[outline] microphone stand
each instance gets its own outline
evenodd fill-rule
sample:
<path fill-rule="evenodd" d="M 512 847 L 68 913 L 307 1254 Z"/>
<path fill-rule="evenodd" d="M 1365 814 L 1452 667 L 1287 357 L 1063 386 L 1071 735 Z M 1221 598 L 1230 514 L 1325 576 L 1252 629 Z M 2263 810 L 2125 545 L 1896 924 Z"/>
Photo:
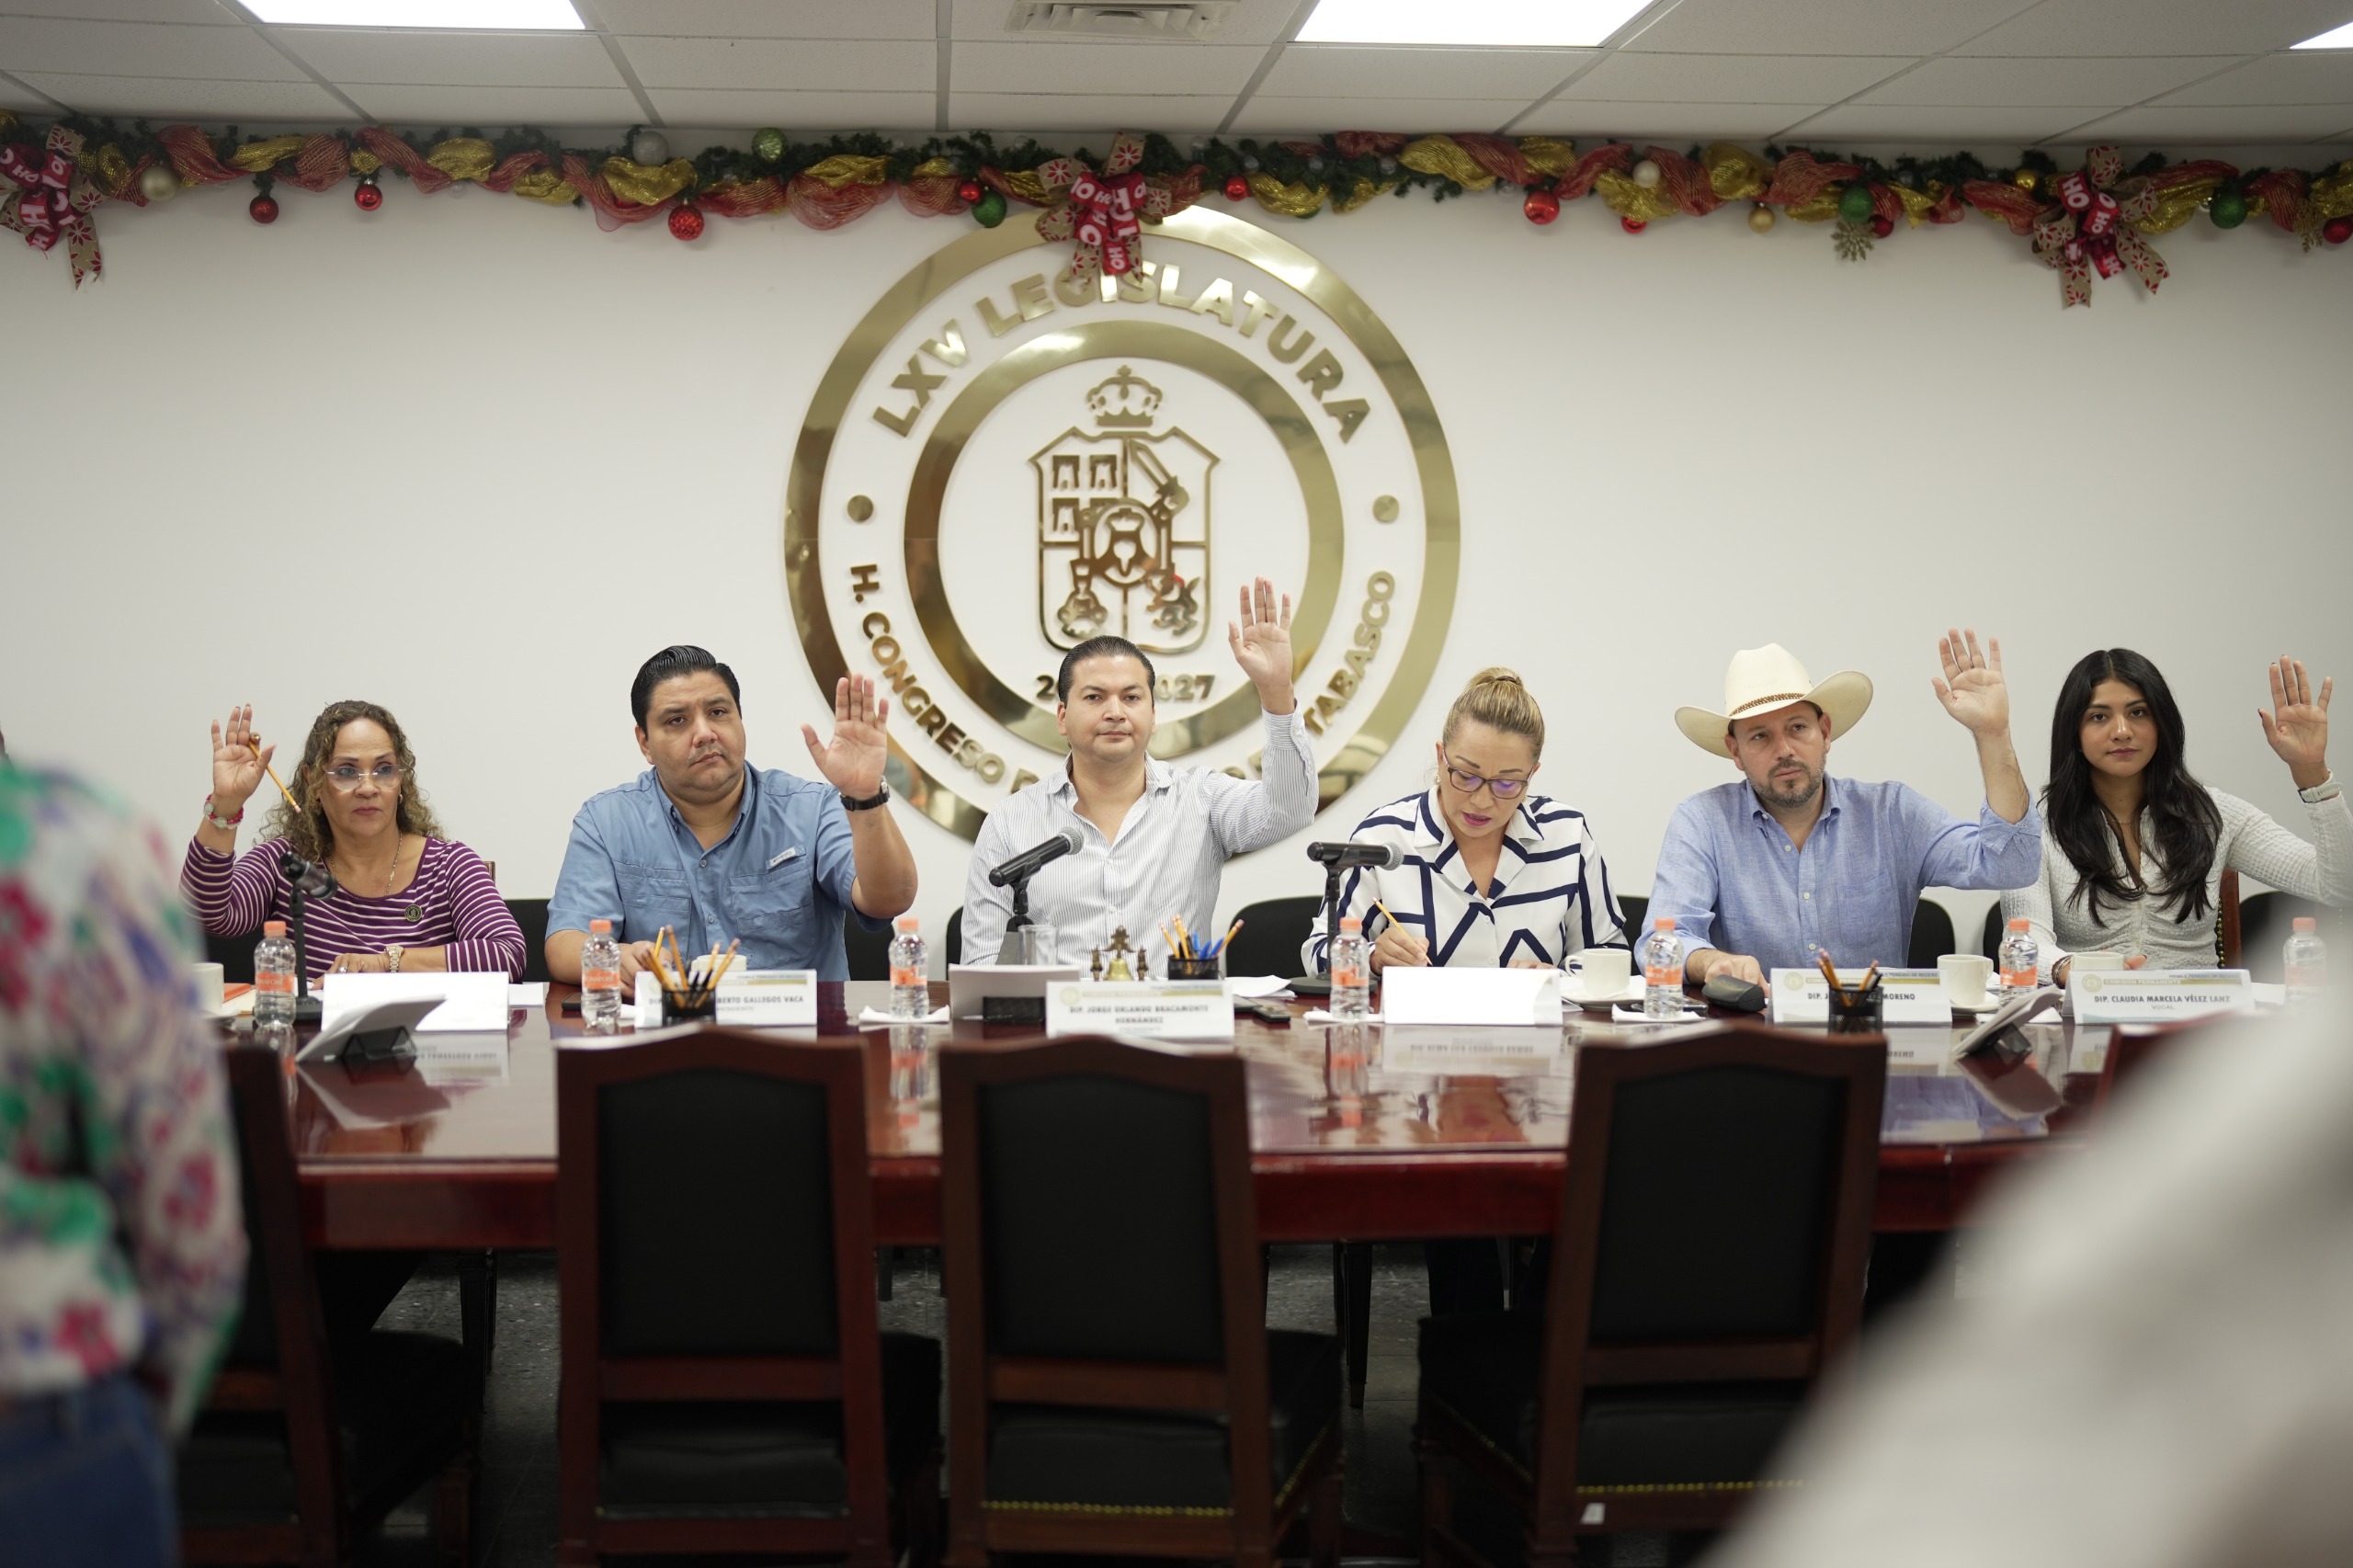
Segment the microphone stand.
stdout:
<path fill-rule="evenodd" d="M 332 892 L 335 883 L 322 863 L 315 867 L 287 851 L 281 858 L 281 870 L 290 883 L 290 926 L 297 954 L 298 994 L 293 1018 L 297 1024 L 320 1022 L 323 1016 L 323 1001 L 312 992 L 308 979 L 304 881 L 314 870 L 327 881 L 322 894 Z"/>
<path fill-rule="evenodd" d="M 1026 956 L 1021 950 L 1021 932 L 1032 924 L 1029 904 L 1029 883 L 1034 871 L 1012 880 L 1008 884 L 1012 892 L 1013 904 L 997 960 L 1000 965 L 1022 963 Z"/>

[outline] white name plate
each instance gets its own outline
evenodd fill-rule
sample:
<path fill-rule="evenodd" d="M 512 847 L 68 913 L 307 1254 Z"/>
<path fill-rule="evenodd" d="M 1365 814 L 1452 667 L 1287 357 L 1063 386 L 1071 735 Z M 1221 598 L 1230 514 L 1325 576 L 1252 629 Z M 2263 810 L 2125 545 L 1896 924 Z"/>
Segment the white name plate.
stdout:
<path fill-rule="evenodd" d="M 715 996 L 715 1021 L 723 1024 L 759 1027 L 814 1026 L 817 1022 L 817 983 L 814 970 L 732 972 L 722 977 Z"/>
<path fill-rule="evenodd" d="M 1171 1040 L 1231 1040 L 1234 1032 L 1232 1001 L 1223 980 L 1082 983 L 1049 986 L 1046 993 L 1046 1026 L 1049 1034 L 1109 1032 Z"/>
<path fill-rule="evenodd" d="M 1562 1020 L 1561 972 L 1549 969 L 1392 967 L 1381 973 L 1381 1015 L 1385 1024 L 1428 1025 L 1541 1026 L 1558 1028 Z"/>
<path fill-rule="evenodd" d="M 1936 969 L 1881 969 L 1881 1025 L 1951 1025 L 1952 1011 Z M 1774 1024 L 1826 1024 L 1829 1020 L 1828 982 L 1819 970 L 1787 968 L 1771 971 L 1771 1015 Z M 1868 969 L 1838 971 L 1840 983 L 1850 989 L 1861 983 Z"/>
<path fill-rule="evenodd" d="M 2119 971 L 2071 973 L 2069 997 L 2074 1017 L 2078 1023 L 2126 1023 L 2165 1021 L 2253 1009 L 2255 997 L 2248 971 L 2237 970 L 2188 970 L 2181 971 Z"/>

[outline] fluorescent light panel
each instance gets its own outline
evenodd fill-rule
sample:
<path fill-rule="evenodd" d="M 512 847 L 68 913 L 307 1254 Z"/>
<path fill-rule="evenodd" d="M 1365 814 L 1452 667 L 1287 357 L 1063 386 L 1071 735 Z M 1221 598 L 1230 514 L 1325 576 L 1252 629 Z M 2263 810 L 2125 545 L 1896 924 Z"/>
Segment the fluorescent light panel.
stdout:
<path fill-rule="evenodd" d="M 1591 47 L 1600 44 L 1648 5 L 1650 0 L 1321 0 L 1297 37 L 1300 42 L 1525 47 Z"/>
<path fill-rule="evenodd" d="M 2296 50 L 2353 50 L 2353 21 L 2292 46 Z"/>
<path fill-rule="evenodd" d="M 568 0 L 244 0 L 247 8 L 262 22 L 280 25 L 447 30 L 585 30 L 585 25 Z"/>

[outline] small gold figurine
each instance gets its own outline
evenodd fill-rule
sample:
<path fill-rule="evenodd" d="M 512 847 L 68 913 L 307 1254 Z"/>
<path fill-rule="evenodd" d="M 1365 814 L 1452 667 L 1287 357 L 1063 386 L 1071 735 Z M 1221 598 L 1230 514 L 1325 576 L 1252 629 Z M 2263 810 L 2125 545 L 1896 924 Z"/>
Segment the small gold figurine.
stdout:
<path fill-rule="evenodd" d="M 1106 982 L 1128 982 L 1135 979 L 1127 959 L 1131 950 L 1129 936 L 1123 925 L 1115 928 L 1110 949 L 1110 958 L 1103 977 Z"/>

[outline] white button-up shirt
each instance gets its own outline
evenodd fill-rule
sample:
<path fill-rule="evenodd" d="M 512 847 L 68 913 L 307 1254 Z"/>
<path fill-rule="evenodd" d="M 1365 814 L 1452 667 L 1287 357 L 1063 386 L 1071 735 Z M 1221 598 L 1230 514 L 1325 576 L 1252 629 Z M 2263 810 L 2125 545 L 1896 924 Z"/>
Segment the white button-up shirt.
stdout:
<path fill-rule="evenodd" d="M 1055 929 L 1061 961 L 1086 963 L 1092 949 L 1110 948 L 1115 931 L 1124 926 L 1131 949 L 1147 946 L 1165 956 L 1160 924 L 1180 915 L 1188 930 L 1211 939 L 1224 933 L 1212 927 L 1224 862 L 1229 857 L 1277 842 L 1313 821 L 1318 796 L 1315 764 L 1298 712 L 1266 715 L 1261 779 L 1244 781 L 1217 769 L 1175 767 L 1148 758 L 1145 790 L 1122 820 L 1115 841 L 1077 812 L 1077 794 L 1067 767 L 1028 786 L 994 809 L 982 828 L 968 873 L 961 932 L 962 964 L 995 963 L 1013 906 L 1011 891 L 988 882 L 991 869 L 1071 826 L 1081 833 L 1084 846 L 1042 867 L 1029 885 L 1030 917 Z"/>

